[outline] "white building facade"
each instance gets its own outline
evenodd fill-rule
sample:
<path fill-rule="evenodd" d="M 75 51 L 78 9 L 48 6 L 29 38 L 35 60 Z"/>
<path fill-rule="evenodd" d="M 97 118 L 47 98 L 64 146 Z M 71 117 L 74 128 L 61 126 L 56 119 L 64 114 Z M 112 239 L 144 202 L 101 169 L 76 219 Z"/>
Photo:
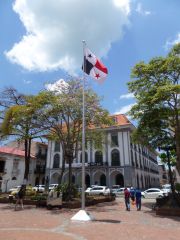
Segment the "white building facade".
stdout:
<path fill-rule="evenodd" d="M 19 143 L 14 141 L 9 143 L 5 146 L 0 147 L 0 190 L 3 192 L 7 192 L 10 188 L 23 184 L 24 175 L 25 167 L 25 158 L 24 145 L 23 143 L 19 144 Z M 36 142 L 32 142 L 31 147 L 31 157 L 29 167 L 29 171 L 28 180 L 27 184 L 31 184 L 33 186 L 40 184 L 45 184 L 45 168 L 47 153 L 47 145 L 42 143 Z"/>
<path fill-rule="evenodd" d="M 147 147 L 137 144 L 132 144 L 130 135 L 135 127 L 133 125 L 123 114 L 113 116 L 115 120 L 115 124 L 102 130 L 105 131 L 106 140 L 101 149 L 95 149 L 90 141 L 87 145 L 85 156 L 85 184 L 88 186 L 96 184 L 101 185 L 105 185 L 111 187 L 112 185 L 129 186 L 137 187 L 143 189 L 150 187 L 159 187 L 159 176 L 156 152 Z M 48 151 L 46 167 L 46 178 L 48 177 L 50 183 L 58 183 L 62 165 L 63 155 L 60 142 L 49 141 L 48 146 Z M 82 162 L 81 151 L 79 151 L 77 159 L 74 159 L 72 166 L 72 182 L 81 187 L 82 167 Z M 63 177 L 62 182 L 68 182 L 68 164 L 66 164 L 66 168 Z"/>
<path fill-rule="evenodd" d="M 17 149 L 9 147 L 3 146 L 5 147 L 0 147 L 0 188 L 2 192 L 7 192 L 10 188 L 23 184 L 25 166 L 24 153 L 24 151 Z M 30 169 L 29 174 L 28 183 L 32 183 L 34 181 L 34 177 L 33 170 L 35 167 L 35 157 L 31 157 L 30 164 Z"/>

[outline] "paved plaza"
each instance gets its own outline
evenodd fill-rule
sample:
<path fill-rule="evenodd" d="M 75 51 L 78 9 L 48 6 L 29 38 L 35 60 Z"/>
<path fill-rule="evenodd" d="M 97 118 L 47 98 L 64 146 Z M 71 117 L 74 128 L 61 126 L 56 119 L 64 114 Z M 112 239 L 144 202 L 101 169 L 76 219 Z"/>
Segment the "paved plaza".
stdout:
<path fill-rule="evenodd" d="M 126 240 L 143 240 L 141 239 L 150 240 L 180 240 L 180 217 L 168 217 L 156 216 L 155 212 L 151 210 L 152 200 L 143 200 L 143 204 L 141 212 L 136 210 L 135 206 L 132 206 L 130 212 L 125 210 L 123 198 L 118 198 L 115 202 L 100 204 L 87 208 L 88 212 L 94 216 L 95 220 L 88 222 L 75 222 L 71 221 L 71 218 L 79 209 L 68 210 L 70 209 L 60 209 L 48 210 L 45 208 L 37 208 L 33 206 L 25 206 L 24 210 L 14 211 L 14 206 L 9 204 L 0 204 L 0 240 L 80 240 L 119 240 L 117 239 Z"/>

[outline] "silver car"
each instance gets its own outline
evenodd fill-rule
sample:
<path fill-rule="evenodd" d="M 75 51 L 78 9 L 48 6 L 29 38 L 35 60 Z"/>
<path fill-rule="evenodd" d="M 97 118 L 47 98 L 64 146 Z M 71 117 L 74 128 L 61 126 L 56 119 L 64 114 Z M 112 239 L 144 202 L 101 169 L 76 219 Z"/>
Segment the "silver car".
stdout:
<path fill-rule="evenodd" d="M 158 197 L 163 197 L 164 196 L 164 192 L 161 190 L 157 188 L 152 188 L 148 189 L 143 192 L 141 192 L 142 197 L 147 198 L 153 198 L 151 199 L 155 198 L 154 199 Z"/>
<path fill-rule="evenodd" d="M 96 186 L 92 188 L 87 188 L 87 190 L 85 192 L 86 194 L 91 195 L 109 195 L 110 193 L 110 189 L 108 187 L 104 186 Z"/>

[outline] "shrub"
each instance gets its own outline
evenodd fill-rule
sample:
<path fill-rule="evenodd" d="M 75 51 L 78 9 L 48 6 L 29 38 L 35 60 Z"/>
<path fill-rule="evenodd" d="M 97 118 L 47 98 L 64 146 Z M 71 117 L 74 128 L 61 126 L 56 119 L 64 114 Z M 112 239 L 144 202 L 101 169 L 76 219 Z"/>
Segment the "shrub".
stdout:
<path fill-rule="evenodd" d="M 38 201 L 43 200 L 47 200 L 47 196 L 41 195 L 37 195 L 32 197 L 31 196 L 31 200 L 37 200 Z"/>
<path fill-rule="evenodd" d="M 75 185 L 73 184 L 70 185 L 70 190 L 69 188 L 69 184 L 67 183 L 63 183 L 65 184 L 57 185 L 59 186 L 55 188 L 55 192 L 56 191 L 60 193 L 61 191 L 62 195 L 62 199 L 65 200 L 67 200 L 69 196 L 69 191 L 71 194 L 71 196 L 69 197 L 74 198 L 78 196 L 78 191 Z"/>
<path fill-rule="evenodd" d="M 180 192 L 180 183 L 175 183 L 175 190 L 179 192 Z"/>

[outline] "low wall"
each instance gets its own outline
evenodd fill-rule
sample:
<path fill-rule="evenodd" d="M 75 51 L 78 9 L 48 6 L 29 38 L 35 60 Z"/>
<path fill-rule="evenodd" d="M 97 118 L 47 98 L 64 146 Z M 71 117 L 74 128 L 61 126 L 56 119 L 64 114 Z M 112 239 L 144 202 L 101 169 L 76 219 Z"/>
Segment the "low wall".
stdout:
<path fill-rule="evenodd" d="M 162 208 L 157 208 L 156 211 L 156 215 L 169 216 L 176 216 L 180 217 L 180 208 L 172 208 L 174 207 L 170 208 L 160 207 Z"/>
<path fill-rule="evenodd" d="M 86 199 L 85 203 L 87 207 L 88 206 L 94 205 L 96 204 L 106 202 L 110 202 L 115 200 L 115 197 L 113 196 L 107 196 L 105 197 L 98 197 Z M 46 200 L 36 200 L 24 199 L 23 201 L 24 205 L 35 205 L 41 207 L 46 207 Z M 63 202 L 62 205 L 63 208 L 72 208 L 72 209 L 76 208 L 80 208 L 81 206 L 81 201 L 79 200 L 76 200 L 68 202 Z M 0 198 L 0 203 L 14 203 L 17 201 L 14 199 L 4 198 Z"/>

